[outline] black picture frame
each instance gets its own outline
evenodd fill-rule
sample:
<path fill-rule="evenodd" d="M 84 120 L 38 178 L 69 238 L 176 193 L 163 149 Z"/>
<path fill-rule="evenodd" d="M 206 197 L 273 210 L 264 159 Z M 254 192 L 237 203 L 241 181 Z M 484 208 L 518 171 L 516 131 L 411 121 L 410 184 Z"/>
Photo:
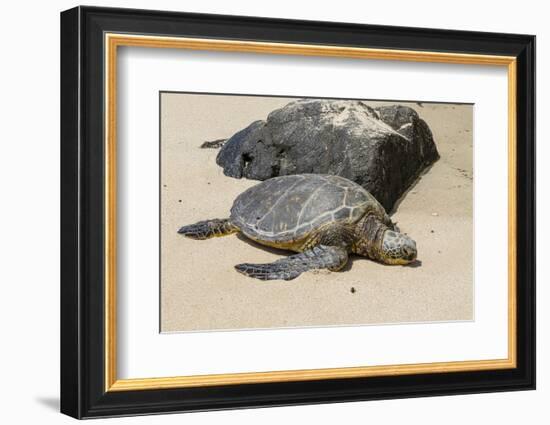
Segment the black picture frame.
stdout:
<path fill-rule="evenodd" d="M 245 17 L 89 7 L 78 7 L 61 12 L 61 412 L 76 418 L 81 418 L 321 403 L 535 389 L 535 37 L 530 35 L 473 32 Z M 104 145 L 104 32 L 130 33 L 287 43 L 302 43 L 337 46 L 514 56 L 517 60 L 517 366 L 512 369 L 288 382 L 111 392 L 105 392 L 104 291 Z"/>

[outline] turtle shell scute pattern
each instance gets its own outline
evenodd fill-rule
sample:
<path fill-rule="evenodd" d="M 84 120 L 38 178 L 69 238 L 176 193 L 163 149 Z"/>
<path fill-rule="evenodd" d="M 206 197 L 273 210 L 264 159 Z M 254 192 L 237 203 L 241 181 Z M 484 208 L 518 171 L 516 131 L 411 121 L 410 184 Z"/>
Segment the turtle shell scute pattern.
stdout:
<path fill-rule="evenodd" d="M 318 228 L 330 222 L 357 222 L 369 209 L 374 210 L 376 214 L 385 214 L 383 207 L 367 191 L 357 184 L 339 176 L 308 174 L 274 177 L 248 189 L 237 197 L 231 210 L 231 220 L 247 236 L 257 240 L 272 242 L 286 242 L 300 240 Z"/>

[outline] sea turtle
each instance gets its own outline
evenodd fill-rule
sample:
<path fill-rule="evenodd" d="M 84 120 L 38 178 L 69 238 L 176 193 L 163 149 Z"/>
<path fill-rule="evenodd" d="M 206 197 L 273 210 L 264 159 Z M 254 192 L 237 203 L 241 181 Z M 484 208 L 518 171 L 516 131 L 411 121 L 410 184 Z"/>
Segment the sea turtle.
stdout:
<path fill-rule="evenodd" d="M 334 271 L 342 269 L 348 261 L 348 253 L 355 253 L 386 264 L 409 264 L 417 258 L 416 243 L 406 235 L 399 233 L 384 209 L 372 195 L 358 184 L 339 176 L 311 174 L 302 174 L 277 177 L 266 180 L 248 189 L 238 196 L 232 205 L 230 218 L 208 220 L 181 227 L 178 233 L 194 239 L 205 239 L 240 232 L 247 237 L 263 245 L 294 251 L 299 253 L 267 264 L 241 264 L 234 266 L 238 271 L 248 276 L 263 280 L 282 279 L 287 280 L 294 279 L 303 272 L 313 269 L 327 269 Z"/>

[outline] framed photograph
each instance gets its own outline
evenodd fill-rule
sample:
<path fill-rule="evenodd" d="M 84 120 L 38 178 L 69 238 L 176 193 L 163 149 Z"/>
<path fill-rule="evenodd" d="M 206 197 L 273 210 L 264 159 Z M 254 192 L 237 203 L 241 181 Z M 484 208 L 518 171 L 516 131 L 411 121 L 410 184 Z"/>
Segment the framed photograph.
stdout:
<path fill-rule="evenodd" d="M 61 359 L 61 412 L 81 418 L 535 389 L 535 36 L 89 7 L 78 7 L 61 13 L 61 192 L 62 196 Z"/>

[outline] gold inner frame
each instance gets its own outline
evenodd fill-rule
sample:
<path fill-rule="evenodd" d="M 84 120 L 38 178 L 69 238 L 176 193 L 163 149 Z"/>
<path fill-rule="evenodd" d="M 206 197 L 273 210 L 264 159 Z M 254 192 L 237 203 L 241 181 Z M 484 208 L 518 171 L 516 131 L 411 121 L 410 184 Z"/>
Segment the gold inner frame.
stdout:
<path fill-rule="evenodd" d="M 420 373 L 438 373 L 516 368 L 516 284 L 516 100 L 516 58 L 512 56 L 502 56 L 365 48 L 225 40 L 152 36 L 105 33 L 105 47 L 105 245 L 105 391 L 123 391 L 259 383 L 415 374 Z M 242 52 L 272 54 L 336 57 L 348 58 L 481 65 L 507 66 L 508 78 L 508 326 L 508 357 L 503 359 L 424 363 L 355 367 L 294 370 L 146 378 L 118 379 L 116 371 L 117 354 L 116 295 L 116 161 L 117 49 L 120 46 Z"/>

